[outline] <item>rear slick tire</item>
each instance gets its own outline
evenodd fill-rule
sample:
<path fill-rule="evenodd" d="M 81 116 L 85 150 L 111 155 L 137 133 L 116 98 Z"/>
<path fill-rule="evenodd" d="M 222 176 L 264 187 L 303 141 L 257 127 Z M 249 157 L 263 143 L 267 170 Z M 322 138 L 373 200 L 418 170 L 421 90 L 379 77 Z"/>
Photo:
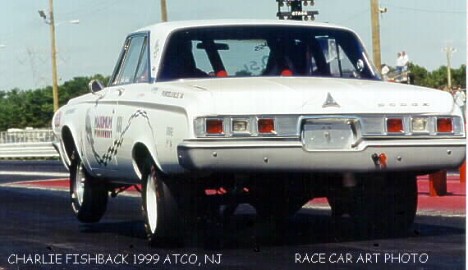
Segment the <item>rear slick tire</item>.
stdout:
<path fill-rule="evenodd" d="M 344 214 L 350 215 L 361 237 L 388 236 L 396 236 L 406 232 L 413 224 L 417 208 L 417 187 L 416 176 L 410 174 L 398 173 L 391 173 L 382 175 L 366 176 L 362 176 L 359 180 L 359 184 L 355 187 L 341 190 L 338 195 L 336 194 L 329 199 L 330 205 L 332 209 L 332 215 L 338 217 Z"/>
<path fill-rule="evenodd" d="M 145 222 L 145 229 L 150 245 L 176 245 L 180 243 L 181 237 L 179 209 L 178 205 L 169 187 L 166 183 L 169 179 L 158 171 L 154 163 L 146 167 L 143 174 L 142 183 L 143 187 L 142 192 L 142 209 Z"/>

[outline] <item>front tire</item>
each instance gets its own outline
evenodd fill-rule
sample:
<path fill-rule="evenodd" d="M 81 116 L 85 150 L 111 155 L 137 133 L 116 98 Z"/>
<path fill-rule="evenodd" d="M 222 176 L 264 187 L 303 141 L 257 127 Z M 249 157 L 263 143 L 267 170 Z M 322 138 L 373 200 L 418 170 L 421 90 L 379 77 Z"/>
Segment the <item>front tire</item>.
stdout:
<path fill-rule="evenodd" d="M 144 170 L 142 181 L 143 186 L 142 193 L 142 209 L 145 222 L 145 228 L 148 239 L 151 245 L 160 244 L 172 244 L 176 243 L 181 239 L 180 232 L 180 221 L 178 205 L 167 183 L 169 178 L 164 175 L 157 170 L 156 165 L 153 163 Z"/>
<path fill-rule="evenodd" d="M 98 181 L 98 179 L 91 177 L 84 167 L 80 158 L 75 152 L 72 156 L 72 163 L 70 169 L 70 195 L 72 208 L 78 220 L 85 223 L 94 223 L 99 221 L 102 217 L 107 209 L 108 195 L 108 191 L 104 183 Z"/>

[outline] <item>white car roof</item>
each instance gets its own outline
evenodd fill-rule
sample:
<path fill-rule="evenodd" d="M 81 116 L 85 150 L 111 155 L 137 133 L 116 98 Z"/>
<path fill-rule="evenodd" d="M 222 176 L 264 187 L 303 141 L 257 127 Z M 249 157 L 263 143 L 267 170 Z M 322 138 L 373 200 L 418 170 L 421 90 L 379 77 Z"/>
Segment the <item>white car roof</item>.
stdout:
<path fill-rule="evenodd" d="M 307 21 L 279 20 L 238 19 L 218 19 L 216 20 L 201 20 L 179 21 L 173 21 L 153 24 L 135 31 L 136 32 L 148 31 L 152 32 L 169 33 L 175 30 L 194 27 L 221 26 L 239 26 L 256 25 L 260 26 L 267 25 L 281 25 L 300 26 L 336 28 L 351 30 L 345 27 L 335 25 L 326 23 Z"/>

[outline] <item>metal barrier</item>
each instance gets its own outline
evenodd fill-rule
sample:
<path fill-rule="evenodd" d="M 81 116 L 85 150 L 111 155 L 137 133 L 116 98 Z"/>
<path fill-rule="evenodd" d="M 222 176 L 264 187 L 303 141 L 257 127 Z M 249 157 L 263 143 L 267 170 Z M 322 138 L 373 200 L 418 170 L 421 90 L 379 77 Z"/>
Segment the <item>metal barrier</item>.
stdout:
<path fill-rule="evenodd" d="M 27 129 L 23 130 L 17 129 L 11 129 L 4 132 L 0 132 L 0 144 L 11 143 L 26 143 L 47 142 L 53 142 L 54 136 L 52 129 Z"/>
<path fill-rule="evenodd" d="M 54 135 L 51 129 L 31 129 L 21 130 L 15 129 L 4 132 L 0 132 L 0 159 L 21 158 L 54 158 L 58 157 L 58 154 L 53 146 Z"/>

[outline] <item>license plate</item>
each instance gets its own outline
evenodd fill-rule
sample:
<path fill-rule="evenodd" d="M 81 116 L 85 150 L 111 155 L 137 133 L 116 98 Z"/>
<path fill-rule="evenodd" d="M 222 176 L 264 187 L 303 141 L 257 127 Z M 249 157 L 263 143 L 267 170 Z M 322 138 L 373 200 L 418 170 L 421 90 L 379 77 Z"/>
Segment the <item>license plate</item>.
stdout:
<path fill-rule="evenodd" d="M 353 121 L 346 119 L 314 119 L 312 120 L 308 120 L 303 127 L 302 140 L 305 149 L 309 151 L 316 150 L 351 150 L 356 140 L 355 132 L 353 132 Z"/>

